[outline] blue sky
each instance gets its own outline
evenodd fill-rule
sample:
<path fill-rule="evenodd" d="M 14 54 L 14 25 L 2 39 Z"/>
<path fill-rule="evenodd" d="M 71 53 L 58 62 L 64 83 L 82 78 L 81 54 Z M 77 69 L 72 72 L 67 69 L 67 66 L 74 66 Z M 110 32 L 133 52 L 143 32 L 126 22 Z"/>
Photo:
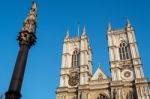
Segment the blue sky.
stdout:
<path fill-rule="evenodd" d="M 80 23 L 80 33 L 81 33 L 83 26 L 86 25 L 87 32 L 90 42 L 92 48 L 93 68 L 93 73 L 97 68 L 99 63 L 100 64 L 105 73 L 111 76 L 109 68 L 109 58 L 107 45 L 106 32 L 107 24 L 110 19 L 111 24 L 114 29 L 119 28 L 124 28 L 126 24 L 126 18 L 128 17 L 134 27 L 136 36 L 144 70 L 145 76 L 150 78 L 149 55 L 150 57 L 150 38 L 149 40 L 150 34 L 150 16 L 149 12 L 150 6 L 150 0 L 37 0 L 38 4 L 38 14 L 37 37 L 37 41 L 36 45 L 32 47 L 29 53 L 27 65 L 23 83 L 22 92 L 22 99 L 55 99 L 55 91 L 59 84 L 59 80 L 61 61 L 62 48 L 63 40 L 65 36 L 67 28 L 70 28 L 70 36 L 77 36 L 77 24 Z M 0 46 L 1 44 L 0 51 L 0 93 L 5 93 L 8 89 L 12 73 L 18 52 L 19 47 L 16 39 L 19 32 L 28 13 L 32 3 L 32 0 L 0 0 Z"/>

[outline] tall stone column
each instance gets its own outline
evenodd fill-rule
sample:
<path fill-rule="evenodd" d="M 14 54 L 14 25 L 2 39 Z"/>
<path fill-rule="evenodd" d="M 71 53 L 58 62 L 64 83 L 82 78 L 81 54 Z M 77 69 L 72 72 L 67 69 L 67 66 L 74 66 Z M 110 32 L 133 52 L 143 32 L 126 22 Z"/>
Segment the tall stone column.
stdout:
<path fill-rule="evenodd" d="M 18 55 L 15 66 L 12 76 L 9 88 L 5 95 L 5 99 L 20 99 L 21 97 L 21 93 L 20 93 L 22 86 L 23 79 L 26 66 L 27 58 L 29 50 L 31 47 L 31 46 L 35 44 L 36 38 L 35 34 L 36 30 L 36 22 L 37 10 L 37 6 L 36 2 L 33 2 L 33 4 L 28 16 L 25 21 L 22 29 L 18 36 L 18 39 L 17 39 L 19 43 L 20 47 Z"/>

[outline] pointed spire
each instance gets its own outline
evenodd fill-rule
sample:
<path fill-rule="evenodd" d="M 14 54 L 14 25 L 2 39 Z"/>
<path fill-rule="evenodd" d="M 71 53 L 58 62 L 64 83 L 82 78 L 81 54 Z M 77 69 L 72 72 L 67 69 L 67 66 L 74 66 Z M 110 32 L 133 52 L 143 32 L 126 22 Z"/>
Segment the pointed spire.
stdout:
<path fill-rule="evenodd" d="M 35 0 L 33 2 L 32 9 L 37 9 L 37 4 Z"/>
<path fill-rule="evenodd" d="M 84 24 L 82 35 L 86 35 L 86 28 Z"/>
<path fill-rule="evenodd" d="M 69 39 L 69 29 L 67 29 L 66 35 L 65 39 Z"/>
<path fill-rule="evenodd" d="M 22 29 L 22 31 L 26 31 L 30 33 L 33 32 L 31 33 L 35 33 L 36 29 L 36 24 L 37 10 L 37 4 L 34 0 L 28 16 L 27 17 L 24 23 L 24 25 Z"/>
<path fill-rule="evenodd" d="M 23 44 L 28 44 L 29 46 L 29 47 L 33 45 L 34 45 L 34 44 L 36 41 L 36 35 L 35 34 L 36 30 L 36 26 L 37 12 L 37 3 L 34 1 L 27 17 L 25 21 L 24 22 L 22 29 L 18 36 L 17 40 L 18 40 L 20 45 Z"/>
<path fill-rule="evenodd" d="M 111 31 L 112 27 L 111 29 L 111 24 L 109 20 L 108 25 L 108 26 L 107 30 L 110 31 Z"/>
<path fill-rule="evenodd" d="M 98 68 L 101 68 L 101 66 L 102 65 L 98 64 Z"/>
<path fill-rule="evenodd" d="M 130 28 L 131 26 L 131 24 L 128 18 L 127 19 L 127 28 Z"/>

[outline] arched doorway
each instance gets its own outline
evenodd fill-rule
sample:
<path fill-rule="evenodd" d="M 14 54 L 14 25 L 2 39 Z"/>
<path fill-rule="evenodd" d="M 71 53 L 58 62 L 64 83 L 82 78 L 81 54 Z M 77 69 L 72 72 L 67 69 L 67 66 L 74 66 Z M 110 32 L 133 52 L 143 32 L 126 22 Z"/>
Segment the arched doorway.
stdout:
<path fill-rule="evenodd" d="M 108 97 L 102 94 L 99 94 L 97 98 L 95 99 L 108 99 Z"/>

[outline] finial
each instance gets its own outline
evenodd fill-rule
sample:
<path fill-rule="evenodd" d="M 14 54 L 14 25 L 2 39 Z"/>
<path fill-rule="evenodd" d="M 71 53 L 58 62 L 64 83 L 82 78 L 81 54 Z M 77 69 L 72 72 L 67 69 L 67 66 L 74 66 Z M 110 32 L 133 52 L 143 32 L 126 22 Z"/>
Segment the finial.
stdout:
<path fill-rule="evenodd" d="M 131 27 L 131 24 L 128 18 L 127 19 L 127 27 Z"/>
<path fill-rule="evenodd" d="M 66 35 L 65 39 L 69 39 L 69 29 L 67 29 Z"/>
<path fill-rule="evenodd" d="M 101 68 L 101 66 L 102 65 L 98 64 L 98 68 Z"/>
<path fill-rule="evenodd" d="M 86 28 L 84 24 L 83 31 L 82 35 L 86 35 Z"/>
<path fill-rule="evenodd" d="M 112 27 L 111 29 L 111 24 L 109 20 L 108 25 L 108 29 L 106 30 L 111 31 Z"/>
<path fill-rule="evenodd" d="M 37 9 L 37 5 L 36 0 L 34 0 L 32 5 L 32 9 Z"/>
<path fill-rule="evenodd" d="M 127 17 L 127 23 L 130 24 L 130 21 Z"/>

